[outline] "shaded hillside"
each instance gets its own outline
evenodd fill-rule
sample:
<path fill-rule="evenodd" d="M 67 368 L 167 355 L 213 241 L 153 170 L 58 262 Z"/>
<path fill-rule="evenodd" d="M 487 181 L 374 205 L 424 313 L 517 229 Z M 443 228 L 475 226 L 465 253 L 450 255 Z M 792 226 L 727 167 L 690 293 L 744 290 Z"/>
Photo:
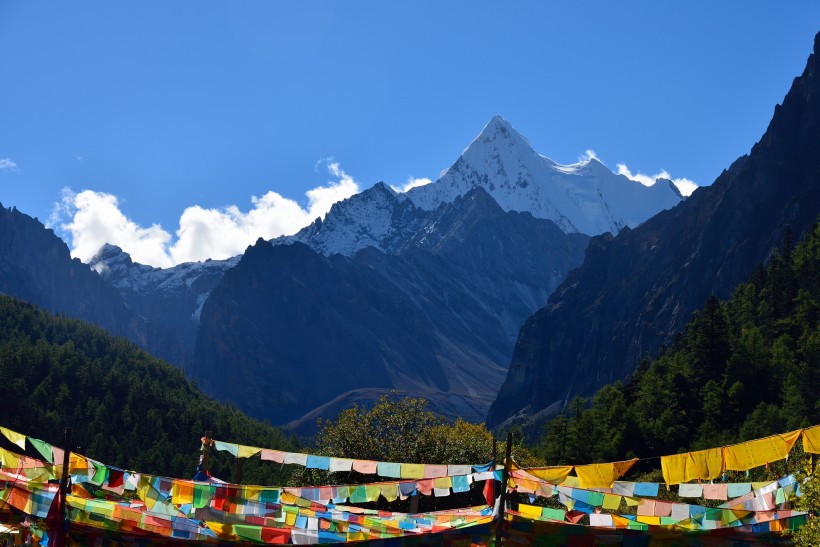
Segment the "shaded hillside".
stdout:
<path fill-rule="evenodd" d="M 769 257 L 788 227 L 799 237 L 815 220 L 820 212 L 820 63 L 820 34 L 802 77 L 796 78 L 782 105 L 777 107 L 767 132 L 749 154 L 720 175 L 711 187 L 699 188 L 689 199 L 669 211 L 664 211 L 632 230 L 625 229 L 615 238 L 603 236 L 591 240 L 583 266 L 572 272 L 551 297 L 547 306 L 528 319 L 522 328 L 505 382 L 489 413 L 488 423 L 497 425 L 513 417 L 555 411 L 576 395 L 590 395 L 600 386 L 627 377 L 645 355 L 654 355 L 662 345 L 668 344 L 709 296 L 728 297 L 736 285 L 747 279 L 755 267 Z"/>
<path fill-rule="evenodd" d="M 550 463 L 582 463 L 623 459 L 631 454 L 646 457 L 723 445 L 820 423 L 820 224 L 816 224 L 802 243 L 792 250 L 788 240 L 785 249 L 771 258 L 766 268 L 756 269 L 748 282 L 738 286 L 729 302 L 710 298 L 703 309 L 697 312 L 669 350 L 655 360 L 640 367 L 625 384 L 617 383 L 599 390 L 588 409 L 580 399 L 573 401 L 563 415 L 551 421 L 540 447 Z"/>
<path fill-rule="evenodd" d="M 98 325 L 115 334 L 125 336 L 157 355 L 181 366 L 185 365 L 191 358 L 191 350 L 186 347 L 174 331 L 148 321 L 126 305 L 119 292 L 78 259 L 72 259 L 67 245 L 39 221 L 12 208 L 8 209 L 0 206 L 0 292 L 29 302 L 55 313 L 60 313 Z"/>
<path fill-rule="evenodd" d="M 201 436 L 209 428 L 217 438 L 263 447 L 293 447 L 280 430 L 250 419 L 237 410 L 208 398 L 186 379 L 180 370 L 149 355 L 130 342 L 78 321 L 48 314 L 31 305 L 0 295 L 0 377 L 4 382 L 3 403 L 0 407 L 0 425 L 60 446 L 64 445 L 64 427 L 73 427 L 73 446 L 81 453 L 113 466 L 169 476 L 190 477 L 195 473 Z M 279 470 L 275 465 L 246 469 L 246 480 L 277 482 Z M 217 457 L 213 470 L 218 477 L 233 478 L 233 462 Z"/>
<path fill-rule="evenodd" d="M 339 255 L 323 256 L 300 242 L 278 246 L 261 240 L 248 249 L 237 266 L 228 270 L 203 307 L 197 345 L 194 376 L 206 392 L 234 403 L 251 415 L 284 424 L 323 406 L 315 417 L 370 397 L 374 401 L 385 388 L 427 398 L 438 411 L 480 422 L 501 383 L 520 322 L 542 304 L 571 267 L 579 263 L 588 237 L 578 234 L 563 234 L 554 223 L 524 213 L 504 212 L 484 189 L 478 188 L 454 203 L 442 205 L 425 224 L 426 228 L 404 238 L 403 247 L 388 255 L 370 246 L 349 257 Z"/>

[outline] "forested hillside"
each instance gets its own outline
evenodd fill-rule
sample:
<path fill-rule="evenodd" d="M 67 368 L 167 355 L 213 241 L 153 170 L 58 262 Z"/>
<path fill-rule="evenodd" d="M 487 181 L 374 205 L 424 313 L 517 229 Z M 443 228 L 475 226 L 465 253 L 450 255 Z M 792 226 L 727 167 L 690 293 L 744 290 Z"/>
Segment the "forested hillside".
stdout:
<path fill-rule="evenodd" d="M 25 303 L 0 294 L 0 378 L 3 390 L 0 407 L 0 425 L 60 446 L 64 445 L 64 428 L 73 427 L 73 448 L 82 454 L 117 467 L 169 476 L 190 477 L 195 473 L 202 434 L 207 430 L 213 430 L 215 438 L 263 447 L 293 449 L 293 445 L 280 430 L 249 418 L 233 407 L 216 402 L 203 394 L 177 369 L 139 349 L 134 343 L 78 321 L 52 315 Z M 247 465 L 244 471 L 245 482 L 275 482 L 281 480 L 279 466 Z M 218 476 L 232 481 L 234 461 L 216 453 L 211 471 Z"/>
<path fill-rule="evenodd" d="M 729 302 L 710 298 L 671 346 L 652 362 L 645 361 L 627 382 L 604 386 L 589 402 L 579 398 L 571 402 L 564 413 L 548 423 L 539 447 L 551 464 L 617 460 L 630 455 L 649 457 L 727 444 L 820 423 L 820 224 L 816 224 L 795 248 L 788 233 L 782 249 L 754 272 L 750 280 L 737 288 Z"/>

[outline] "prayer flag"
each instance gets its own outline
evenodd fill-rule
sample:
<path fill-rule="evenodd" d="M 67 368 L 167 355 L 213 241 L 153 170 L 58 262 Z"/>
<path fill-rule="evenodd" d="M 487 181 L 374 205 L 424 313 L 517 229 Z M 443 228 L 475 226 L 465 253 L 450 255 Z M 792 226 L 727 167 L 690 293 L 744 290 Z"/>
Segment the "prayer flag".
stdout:
<path fill-rule="evenodd" d="M 575 472 L 579 479 L 582 488 L 611 488 L 616 480 L 629 470 L 639 459 L 636 458 L 631 460 L 610 463 L 606 463 L 575 466 Z"/>
<path fill-rule="evenodd" d="M 770 462 L 785 459 L 792 447 L 803 431 L 803 429 L 787 433 L 745 442 L 725 447 L 724 451 L 727 470 L 743 471 L 764 465 Z"/>
<path fill-rule="evenodd" d="M 546 482 L 556 485 L 563 483 L 573 469 L 573 466 L 553 466 L 549 467 L 543 467 L 527 468 L 523 470 L 528 473 Z"/>
<path fill-rule="evenodd" d="M 26 436 L 11 430 L 4 427 L 0 427 L 0 432 L 11 442 L 17 446 L 22 450 L 25 450 L 25 444 Z"/>

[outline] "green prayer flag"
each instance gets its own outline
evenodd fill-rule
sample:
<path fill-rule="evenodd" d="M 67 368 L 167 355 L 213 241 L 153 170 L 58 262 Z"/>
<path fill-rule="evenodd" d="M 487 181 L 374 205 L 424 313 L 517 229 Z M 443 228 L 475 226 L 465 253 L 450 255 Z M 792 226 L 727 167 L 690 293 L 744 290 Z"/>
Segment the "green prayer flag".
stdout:
<path fill-rule="evenodd" d="M 258 542 L 262 542 L 262 526 L 234 524 L 233 527 L 233 532 L 238 536 L 242 538 Z"/>
<path fill-rule="evenodd" d="M 588 498 L 587 503 L 595 507 L 603 505 L 604 499 L 604 494 L 600 492 L 592 492 L 592 491 L 588 493 Z"/>
<path fill-rule="evenodd" d="M 199 484 L 194 485 L 194 499 L 193 504 L 194 508 L 200 509 L 208 506 L 215 493 L 215 487 L 209 485 Z"/>
<path fill-rule="evenodd" d="M 358 486 L 350 492 L 349 499 L 351 503 L 363 503 L 367 501 L 366 490 L 365 486 Z"/>
<path fill-rule="evenodd" d="M 566 514 L 567 513 L 563 510 L 545 507 L 542 510 L 542 517 L 553 520 L 560 521 L 564 521 Z"/>
<path fill-rule="evenodd" d="M 94 470 L 94 475 L 88 480 L 92 483 L 98 486 L 102 486 L 108 476 L 108 468 L 104 464 L 97 462 L 90 462 Z"/>
<path fill-rule="evenodd" d="M 41 440 L 29 437 L 28 440 L 37 451 L 42 455 L 44 459 L 50 463 L 54 464 L 53 457 L 52 445 Z"/>

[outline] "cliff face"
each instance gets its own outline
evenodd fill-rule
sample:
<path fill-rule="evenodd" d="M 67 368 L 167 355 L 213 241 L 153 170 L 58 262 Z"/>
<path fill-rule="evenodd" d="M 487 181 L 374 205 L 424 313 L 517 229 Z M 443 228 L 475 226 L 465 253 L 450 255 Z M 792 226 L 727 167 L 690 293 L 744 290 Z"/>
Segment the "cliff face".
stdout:
<path fill-rule="evenodd" d="M 748 156 L 738 160 L 709 187 L 697 189 L 691 197 L 671 210 L 663 211 L 633 230 L 625 229 L 617 237 L 599 236 L 591 240 L 583 265 L 571 273 L 551 297 L 548 304 L 527 320 L 520 332 L 507 377 L 489 413 L 488 424 L 497 425 L 513 417 L 533 414 L 552 406 L 556 408 L 575 395 L 589 395 L 599 386 L 626 377 L 645 354 L 653 354 L 671 339 L 711 294 L 723 299 L 780 245 L 787 228 L 799 237 L 820 215 L 820 111 L 818 81 L 820 34 L 803 74 L 796 78 L 782 105 L 777 106 L 767 131 Z"/>
<path fill-rule="evenodd" d="M 448 415 L 481 421 L 502 382 L 520 323 L 542 304 L 570 269 L 580 263 L 588 237 L 564 233 L 553 223 L 524 213 L 504 212 L 481 187 L 427 215 L 423 228 L 405 238 L 391 255 L 369 246 L 349 257 L 338 254 L 326 256 L 299 242 L 275 245 L 261 240 L 244 254 L 237 266 L 227 271 L 202 308 L 193 375 L 205 391 L 233 403 L 251 415 L 286 424 L 311 412 L 317 417 L 352 403 L 372 400 L 388 389 L 429 398 L 436 409 Z"/>
<path fill-rule="evenodd" d="M 175 333 L 147 321 L 127 306 L 118 292 L 78 259 L 72 259 L 67 245 L 37 220 L 14 209 L 0 208 L 0 292 L 27 301 L 52 312 L 62 314 L 98 325 L 115 334 L 127 337 L 145 349 L 172 362 L 184 364 L 190 360 L 191 352 L 185 348 Z"/>

